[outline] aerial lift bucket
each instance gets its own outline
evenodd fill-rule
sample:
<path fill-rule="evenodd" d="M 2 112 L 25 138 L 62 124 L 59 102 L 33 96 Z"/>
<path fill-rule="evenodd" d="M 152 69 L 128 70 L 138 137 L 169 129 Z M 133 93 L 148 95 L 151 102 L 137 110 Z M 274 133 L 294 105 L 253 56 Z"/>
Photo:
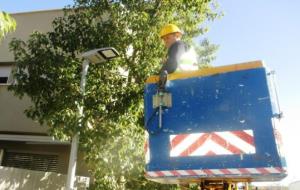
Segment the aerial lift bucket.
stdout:
<path fill-rule="evenodd" d="M 177 73 L 168 75 L 168 80 L 163 94 L 158 94 L 157 89 L 158 76 L 152 76 L 146 81 L 144 98 L 145 108 L 145 126 L 148 133 L 147 153 L 146 178 L 160 183 L 173 184 L 203 183 L 211 181 L 211 183 L 230 183 L 260 181 L 277 181 L 282 179 L 287 175 L 284 155 L 281 150 L 281 144 L 278 139 L 279 134 L 276 123 L 281 116 L 272 79 L 272 73 L 267 70 L 260 60 L 246 63 L 209 68 L 196 71 Z"/>

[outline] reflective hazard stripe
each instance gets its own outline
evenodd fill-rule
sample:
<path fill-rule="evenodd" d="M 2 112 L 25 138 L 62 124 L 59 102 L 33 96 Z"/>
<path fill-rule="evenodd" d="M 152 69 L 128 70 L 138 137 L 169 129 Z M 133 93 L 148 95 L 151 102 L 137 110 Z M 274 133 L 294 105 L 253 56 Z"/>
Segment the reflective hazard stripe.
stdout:
<path fill-rule="evenodd" d="M 210 156 L 223 155 L 246 154 L 254 154 L 256 151 L 254 141 L 253 130 L 242 130 L 240 131 L 225 131 L 221 132 L 201 133 L 184 134 L 170 135 L 170 156 L 173 157 L 199 156 Z"/>
<path fill-rule="evenodd" d="M 212 169 L 192 170 L 173 170 L 153 171 L 147 171 L 145 175 L 148 178 L 170 177 L 180 177 L 197 176 L 201 177 L 212 176 L 222 176 L 222 177 L 226 176 L 231 177 L 236 175 L 240 176 L 241 175 L 256 175 L 277 174 L 281 174 L 286 173 L 286 172 L 285 168 L 275 167 L 262 167 L 260 168 L 236 168 L 216 169 Z"/>

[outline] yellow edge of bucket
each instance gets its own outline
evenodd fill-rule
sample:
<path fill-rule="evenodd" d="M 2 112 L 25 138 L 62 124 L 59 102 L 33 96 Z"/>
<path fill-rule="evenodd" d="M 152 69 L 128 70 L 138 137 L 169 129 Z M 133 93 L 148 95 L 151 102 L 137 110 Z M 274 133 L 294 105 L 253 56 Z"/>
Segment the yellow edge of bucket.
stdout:
<path fill-rule="evenodd" d="M 223 66 L 206 68 L 200 70 L 192 71 L 186 71 L 177 73 L 173 73 L 168 75 L 168 80 L 173 80 L 191 78 L 196 77 L 213 75 L 223 73 L 236 71 L 245 70 L 263 67 L 263 62 L 261 61 L 254 61 L 250 62 L 235 64 Z M 146 83 L 157 83 L 159 80 L 159 76 L 155 75 L 154 76 L 150 76 L 146 81 Z"/>

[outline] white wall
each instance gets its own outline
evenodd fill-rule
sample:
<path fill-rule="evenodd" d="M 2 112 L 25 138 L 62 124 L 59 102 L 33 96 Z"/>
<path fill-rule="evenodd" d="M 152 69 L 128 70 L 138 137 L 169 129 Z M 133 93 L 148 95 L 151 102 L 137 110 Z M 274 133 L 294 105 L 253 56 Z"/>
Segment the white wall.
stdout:
<path fill-rule="evenodd" d="M 0 166 L 0 189 L 3 190 L 40 190 L 65 190 L 66 175 L 64 175 L 52 172 L 44 172 L 21 169 L 16 168 L 4 167 Z M 85 190 L 89 185 L 89 178 L 85 177 L 77 176 L 76 179 L 76 184 L 77 190 Z"/>
<path fill-rule="evenodd" d="M 63 15 L 63 11 L 61 10 L 49 10 L 45 11 L 38 11 L 34 12 L 20 13 L 12 14 L 11 16 L 15 19 L 17 24 L 16 31 L 13 32 L 8 34 L 0 43 L 0 63 L 3 62 L 13 62 L 14 60 L 13 54 L 9 51 L 9 45 L 10 41 L 14 38 L 25 40 L 27 40 L 28 39 L 30 34 L 35 31 L 44 32 L 42 33 L 47 32 L 52 30 L 52 24 L 51 24 L 54 19 L 55 18 Z"/>

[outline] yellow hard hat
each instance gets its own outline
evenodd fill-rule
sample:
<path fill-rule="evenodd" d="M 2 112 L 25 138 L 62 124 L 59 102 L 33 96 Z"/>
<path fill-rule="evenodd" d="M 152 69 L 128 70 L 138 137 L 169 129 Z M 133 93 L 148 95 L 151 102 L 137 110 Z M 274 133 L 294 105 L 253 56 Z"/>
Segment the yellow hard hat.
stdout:
<path fill-rule="evenodd" d="M 176 25 L 172 24 L 168 24 L 166 25 L 161 29 L 160 33 L 160 37 L 162 37 L 168 34 L 174 33 L 178 33 L 177 32 L 181 34 L 182 36 L 182 32 Z"/>

